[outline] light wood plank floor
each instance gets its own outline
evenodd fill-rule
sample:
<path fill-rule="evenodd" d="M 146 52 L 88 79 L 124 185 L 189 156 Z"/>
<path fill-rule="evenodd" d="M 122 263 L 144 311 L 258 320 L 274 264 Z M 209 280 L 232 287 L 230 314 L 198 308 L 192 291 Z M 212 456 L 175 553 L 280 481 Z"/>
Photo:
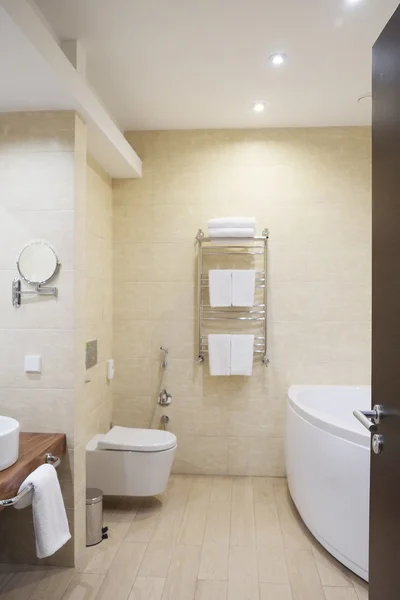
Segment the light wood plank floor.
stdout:
<path fill-rule="evenodd" d="M 225 477 L 173 475 L 166 494 L 157 498 L 134 501 L 115 501 L 105 508 L 104 521 L 109 527 L 109 539 L 94 547 L 87 549 L 76 569 L 65 569 L 0 565 L 0 600 L 368 600 L 368 586 L 343 567 L 319 546 L 302 524 L 289 497 L 285 479 L 271 478 Z"/>

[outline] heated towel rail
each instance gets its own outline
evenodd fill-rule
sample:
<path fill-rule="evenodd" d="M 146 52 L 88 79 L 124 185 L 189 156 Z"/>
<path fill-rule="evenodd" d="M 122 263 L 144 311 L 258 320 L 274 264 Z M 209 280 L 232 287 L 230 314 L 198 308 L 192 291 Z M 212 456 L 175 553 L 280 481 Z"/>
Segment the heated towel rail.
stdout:
<path fill-rule="evenodd" d="M 251 238 L 210 238 L 205 236 L 201 228 L 195 237 L 198 243 L 197 290 L 197 298 L 198 352 L 196 360 L 200 363 L 204 362 L 205 356 L 208 352 L 208 336 L 206 332 L 212 322 L 227 322 L 231 321 L 239 323 L 255 324 L 257 331 L 255 335 L 254 352 L 255 358 L 261 358 L 266 367 L 269 362 L 267 354 L 267 245 L 269 234 L 268 229 L 264 229 L 262 235 Z M 231 259 L 238 256 L 242 258 L 251 257 L 259 257 L 261 270 L 256 270 L 256 299 L 260 298 L 253 307 L 246 308 L 238 307 L 223 307 L 215 308 L 208 305 L 206 291 L 209 285 L 208 270 L 204 265 L 205 259 L 211 255 L 220 261 L 227 256 Z M 242 329 L 236 333 L 246 333 Z"/>

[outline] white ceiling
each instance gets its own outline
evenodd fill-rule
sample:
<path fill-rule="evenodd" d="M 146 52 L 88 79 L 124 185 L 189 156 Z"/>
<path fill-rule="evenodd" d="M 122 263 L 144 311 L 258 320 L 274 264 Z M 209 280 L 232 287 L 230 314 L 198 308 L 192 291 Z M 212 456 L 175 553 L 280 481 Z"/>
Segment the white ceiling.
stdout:
<path fill-rule="evenodd" d="M 66 94 L 38 52 L 3 9 L 0 5 L 0 75 L 1 79 L 0 90 L 0 112 L 27 110 L 67 110 L 73 108 L 70 98 Z"/>
<path fill-rule="evenodd" d="M 371 64 L 371 46 L 398 5 L 396 0 L 340 0 L 44 0 L 35 1 L 60 38 L 79 38 L 87 52 L 87 77 L 123 129 L 223 128 L 228 127 L 356 125 L 370 123 L 370 106 L 357 104 L 357 98 L 370 90 Z M 289 57 L 284 69 L 272 68 L 268 61 L 269 53 L 283 49 Z M 262 100 L 268 104 L 267 110 L 259 115 L 252 112 L 252 103 Z"/>

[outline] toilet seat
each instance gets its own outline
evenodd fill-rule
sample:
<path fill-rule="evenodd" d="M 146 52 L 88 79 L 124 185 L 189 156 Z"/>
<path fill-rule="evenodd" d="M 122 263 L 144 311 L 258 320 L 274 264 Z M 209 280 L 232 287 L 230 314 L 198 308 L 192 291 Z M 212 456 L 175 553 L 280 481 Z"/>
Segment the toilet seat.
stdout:
<path fill-rule="evenodd" d="M 145 452 L 147 453 L 164 451 L 176 447 L 177 443 L 176 436 L 170 432 L 162 430 L 130 428 L 118 426 L 114 426 L 110 431 L 103 436 L 98 442 L 98 448 L 102 450 L 113 450 L 128 451 Z"/>

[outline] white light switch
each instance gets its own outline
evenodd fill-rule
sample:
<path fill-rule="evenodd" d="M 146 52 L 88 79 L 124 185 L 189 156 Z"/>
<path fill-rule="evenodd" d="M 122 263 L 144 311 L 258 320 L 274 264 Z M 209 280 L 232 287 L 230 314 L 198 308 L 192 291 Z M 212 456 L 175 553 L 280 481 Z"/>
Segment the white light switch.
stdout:
<path fill-rule="evenodd" d="M 24 364 L 25 368 L 25 372 L 30 373 L 41 373 L 42 371 L 42 359 L 41 355 L 25 355 L 25 360 Z"/>

